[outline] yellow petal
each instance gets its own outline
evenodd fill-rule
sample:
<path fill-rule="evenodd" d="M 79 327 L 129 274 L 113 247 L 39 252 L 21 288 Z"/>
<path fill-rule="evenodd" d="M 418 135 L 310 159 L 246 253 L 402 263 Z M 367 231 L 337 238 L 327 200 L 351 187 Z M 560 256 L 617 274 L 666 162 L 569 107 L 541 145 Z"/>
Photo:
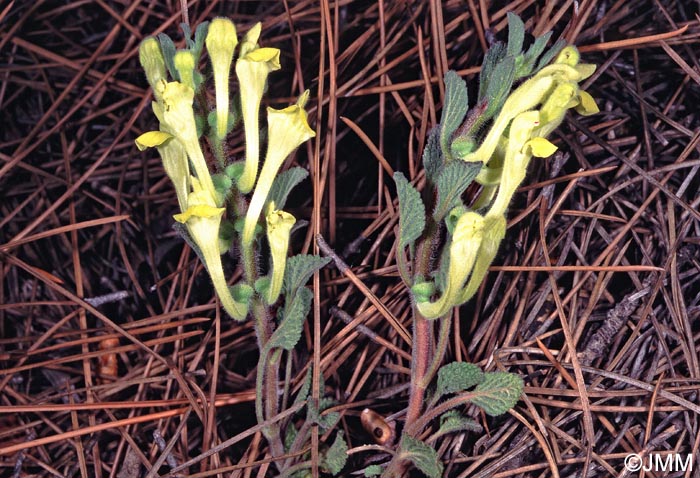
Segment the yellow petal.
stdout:
<path fill-rule="evenodd" d="M 546 139 L 542 137 L 536 137 L 526 143 L 531 149 L 533 156 L 543 158 L 551 156 L 558 148 L 552 143 Z"/>
<path fill-rule="evenodd" d="M 585 116 L 595 114 L 600 111 L 594 99 L 590 94 L 585 91 L 581 90 L 579 93 L 580 104 L 576 108 L 577 112 Z"/>
<path fill-rule="evenodd" d="M 135 143 L 138 149 L 142 151 L 148 148 L 157 147 L 162 145 L 173 137 L 172 135 L 166 132 L 160 131 L 151 131 L 141 134 L 137 139 L 136 137 Z"/>
<path fill-rule="evenodd" d="M 224 208 L 218 208 L 207 205 L 195 205 L 190 207 L 184 212 L 173 216 L 176 221 L 184 224 L 192 218 L 211 218 L 221 216 L 225 210 Z"/>

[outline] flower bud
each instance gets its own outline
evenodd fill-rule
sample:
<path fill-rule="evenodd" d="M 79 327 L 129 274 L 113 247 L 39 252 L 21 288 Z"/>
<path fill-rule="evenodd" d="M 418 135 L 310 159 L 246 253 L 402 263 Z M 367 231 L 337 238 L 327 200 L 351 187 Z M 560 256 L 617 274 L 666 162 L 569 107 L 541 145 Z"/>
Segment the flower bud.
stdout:
<path fill-rule="evenodd" d="M 205 42 L 212 66 L 214 76 L 216 99 L 216 137 L 221 140 L 225 137 L 228 125 L 229 99 L 229 74 L 235 48 L 238 42 L 235 26 L 228 18 L 215 18 L 210 24 Z"/>
<path fill-rule="evenodd" d="M 178 50 L 174 57 L 174 64 L 180 76 L 180 79 L 182 83 L 193 90 L 196 90 L 194 79 L 195 59 L 193 53 L 188 50 Z"/>
<path fill-rule="evenodd" d="M 290 233 L 292 228 L 296 222 L 294 216 L 284 211 L 276 210 L 271 210 L 266 217 L 267 229 L 267 236 L 272 262 L 272 269 L 269 287 L 265 298 L 266 304 L 272 304 L 277 300 L 282 288 L 287 257 Z M 274 205 L 270 209 L 274 209 Z"/>
<path fill-rule="evenodd" d="M 141 65 L 145 72 L 148 82 L 153 89 L 156 99 L 160 101 L 160 95 L 156 90 L 155 85 L 161 80 L 167 80 L 167 71 L 165 62 L 161 48 L 157 39 L 153 37 L 148 37 L 141 42 L 139 49 L 139 58 Z"/>

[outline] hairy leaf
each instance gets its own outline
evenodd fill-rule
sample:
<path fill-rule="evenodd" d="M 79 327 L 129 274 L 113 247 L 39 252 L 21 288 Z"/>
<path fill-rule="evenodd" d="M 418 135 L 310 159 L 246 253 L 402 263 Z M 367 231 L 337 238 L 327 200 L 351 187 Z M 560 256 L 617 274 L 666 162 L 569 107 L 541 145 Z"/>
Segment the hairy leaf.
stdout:
<path fill-rule="evenodd" d="M 177 51 L 176 47 L 174 43 L 170 37 L 164 33 L 160 33 L 157 37 L 159 41 L 163 55 L 166 66 L 172 78 L 177 81 L 180 81 L 179 73 L 175 67 L 174 62 L 174 57 Z"/>
<path fill-rule="evenodd" d="M 493 44 L 486 53 L 483 61 L 479 79 L 479 84 L 478 103 L 481 103 L 487 96 L 489 85 L 492 81 L 492 72 L 499 62 L 500 63 L 506 54 L 506 47 L 500 42 Z"/>
<path fill-rule="evenodd" d="M 336 437 L 333 443 L 322 458 L 322 466 L 332 474 L 335 476 L 338 475 L 345 465 L 347 460 L 347 451 L 348 449 L 347 444 L 343 436 L 343 431 L 339 431 L 336 435 Z"/>
<path fill-rule="evenodd" d="M 394 180 L 396 184 L 399 201 L 399 246 L 402 250 L 407 245 L 412 245 L 421 234 L 425 226 L 425 207 L 422 201 L 419 193 L 409 182 L 401 172 L 394 173 Z"/>
<path fill-rule="evenodd" d="M 378 465 L 371 465 L 366 467 L 363 471 L 365 477 L 369 478 L 381 475 L 383 473 L 383 469 L 382 466 Z"/>
<path fill-rule="evenodd" d="M 539 57 L 542 53 L 552 34 L 552 32 L 548 32 L 545 34 L 536 38 L 532 45 L 528 48 L 527 52 L 519 56 L 516 60 L 516 78 L 522 78 L 531 74 Z"/>
<path fill-rule="evenodd" d="M 437 175 L 444 162 L 444 157 L 440 145 L 440 128 L 439 126 L 432 129 L 429 133 L 423 154 L 423 163 L 425 170 L 427 179 L 434 184 Z"/>
<path fill-rule="evenodd" d="M 487 100 L 487 107 L 483 115 L 486 119 L 497 115 L 505 102 L 511 90 L 515 77 L 515 58 L 512 56 L 505 56 L 494 68 L 490 75 L 485 96 Z"/>
<path fill-rule="evenodd" d="M 305 287 L 300 287 L 293 296 L 287 295 L 283 314 L 278 327 L 272 335 L 268 343 L 268 348 L 282 348 L 289 351 L 293 349 L 300 339 L 304 321 L 310 309 L 313 293 Z M 278 314 L 282 314 L 281 308 Z"/>
<path fill-rule="evenodd" d="M 296 290 L 304 286 L 315 271 L 323 267 L 330 262 L 331 258 L 324 258 L 316 255 L 298 254 L 287 259 L 285 270 L 284 285 L 285 294 L 295 294 Z"/>
<path fill-rule="evenodd" d="M 300 167 L 293 167 L 277 175 L 268 194 L 267 203 L 274 202 L 275 206 L 275 209 L 280 210 L 284 208 L 288 196 L 293 188 L 306 178 L 309 172 L 305 169 Z"/>
<path fill-rule="evenodd" d="M 442 152 L 446 158 L 452 159 L 452 155 L 450 147 L 453 133 L 460 126 L 463 121 L 468 109 L 468 92 L 466 83 L 454 70 L 450 70 L 444 75 L 445 91 L 445 101 L 443 107 L 440 123 L 440 144 Z"/>
<path fill-rule="evenodd" d="M 525 32 L 525 26 L 522 20 L 517 14 L 510 12 L 507 13 L 508 25 L 508 37 L 507 54 L 515 58 L 518 55 L 522 52 Z"/>
<path fill-rule="evenodd" d="M 408 435 L 403 435 L 401 442 L 401 447 L 402 455 L 409 460 L 423 473 L 430 478 L 440 478 L 443 471 L 443 466 L 439 459 L 436 451 L 431 447 L 419 440 Z"/>
<path fill-rule="evenodd" d="M 491 372 L 486 374 L 483 381 L 478 385 L 474 391 L 474 396 L 470 401 L 484 410 L 488 415 L 495 416 L 501 415 L 511 409 L 517 402 L 523 390 L 523 382 L 522 378 L 514 374 L 503 372 Z"/>
<path fill-rule="evenodd" d="M 452 393 L 460 392 L 468 389 L 483 382 L 486 376 L 481 369 L 474 364 L 465 362 L 452 362 L 441 367 L 438 372 L 437 386 L 436 393 L 440 396 Z"/>
<path fill-rule="evenodd" d="M 483 432 L 483 427 L 471 418 L 463 416 L 456 410 L 451 410 L 440 416 L 440 426 L 438 430 L 431 438 L 434 439 L 447 434 L 456 432 L 467 431 L 471 431 L 479 433 Z"/>
<path fill-rule="evenodd" d="M 437 203 L 432 217 L 438 222 L 443 219 L 450 210 L 461 203 L 461 196 L 480 171 L 481 163 L 467 163 L 463 161 L 451 161 L 444 166 L 440 172 L 436 180 L 437 190 Z"/>
<path fill-rule="evenodd" d="M 306 400 L 309 395 L 310 390 L 312 382 L 312 370 L 313 370 L 311 366 L 309 366 L 303 383 L 294 401 L 294 405 L 295 405 Z"/>

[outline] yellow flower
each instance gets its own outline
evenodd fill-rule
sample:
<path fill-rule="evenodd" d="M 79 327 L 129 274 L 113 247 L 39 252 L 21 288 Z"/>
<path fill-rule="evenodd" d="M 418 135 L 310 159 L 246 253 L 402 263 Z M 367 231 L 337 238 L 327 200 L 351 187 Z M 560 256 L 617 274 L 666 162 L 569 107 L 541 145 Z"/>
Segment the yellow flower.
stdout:
<path fill-rule="evenodd" d="M 166 173 L 175 186 L 176 193 L 181 211 L 184 211 L 187 207 L 187 197 L 190 190 L 190 173 L 188 161 L 186 153 L 182 145 L 169 133 L 162 131 L 152 131 L 140 135 L 135 141 L 138 149 L 142 151 L 147 148 L 152 147 L 156 147 L 162 159 L 164 168 Z"/>
<path fill-rule="evenodd" d="M 210 24 L 205 42 L 213 69 L 216 95 L 216 112 L 217 122 L 216 135 L 218 139 L 223 139 L 226 134 L 228 123 L 229 101 L 229 74 L 235 48 L 238 42 L 235 25 L 227 18 L 215 18 Z"/>
<path fill-rule="evenodd" d="M 165 61 L 158 40 L 153 37 L 148 37 L 141 42 L 139 49 L 139 60 L 146 74 L 149 85 L 153 88 L 155 98 L 160 101 L 160 95 L 156 90 L 155 85 L 161 81 L 167 79 L 167 71 Z"/>
<path fill-rule="evenodd" d="M 309 139 L 315 136 L 315 132 L 308 126 L 307 114 L 304 107 L 308 99 L 309 94 L 308 90 L 301 95 L 296 104 L 280 110 L 268 108 L 268 143 L 266 157 L 254 192 L 249 205 L 242 234 L 242 244 L 247 245 L 253 244 L 255 228 L 271 187 L 279 169 L 287 157 L 300 145 Z"/>
<path fill-rule="evenodd" d="M 449 254 L 449 265 L 445 288 L 440 298 L 435 302 L 417 302 L 418 311 L 427 319 L 433 319 L 444 316 L 453 306 L 458 305 L 461 292 L 476 260 L 478 251 L 483 237 L 484 229 L 484 217 L 474 212 L 464 212 L 458 219 L 453 231 Z"/>
<path fill-rule="evenodd" d="M 484 231 L 483 236 L 472 271 L 466 286 L 461 292 L 456 305 L 462 304 L 471 299 L 477 291 L 488 271 L 489 267 L 496 255 L 500 244 L 505 236 L 506 228 L 506 221 L 504 216 L 496 216 L 487 214 L 484 218 Z"/>
<path fill-rule="evenodd" d="M 489 215 L 500 216 L 504 215 L 507 207 L 516 189 L 525 177 L 527 168 L 530 158 L 533 154 L 537 156 L 546 156 L 553 153 L 556 147 L 542 137 L 531 139 L 533 131 L 540 123 L 540 113 L 536 111 L 528 111 L 518 115 L 511 124 L 507 148 L 503 165 L 502 177 L 497 195 L 488 213 Z"/>
<path fill-rule="evenodd" d="M 203 260 L 221 303 L 228 314 L 237 320 L 241 321 L 245 319 L 248 311 L 248 304 L 236 301 L 232 295 L 225 278 L 220 254 L 219 241 L 219 232 L 222 215 L 226 209 L 217 207 L 214 199 L 210 192 L 204 188 L 196 178 L 192 178 L 193 191 L 187 197 L 187 209 L 180 214 L 174 216 L 175 220 L 185 225 L 192 239 L 199 249 Z"/>
<path fill-rule="evenodd" d="M 292 228 L 296 222 L 294 216 L 284 211 L 278 210 L 274 210 L 274 204 L 271 204 L 270 211 L 266 217 L 267 229 L 267 236 L 272 262 L 272 269 L 270 281 L 266 296 L 264 298 L 268 304 L 272 304 L 277 300 L 282 288 L 287 257 L 290 233 Z"/>
<path fill-rule="evenodd" d="M 188 50 L 180 50 L 176 52 L 173 61 L 176 68 L 180 76 L 181 83 L 192 89 L 194 92 L 195 88 L 194 78 L 195 60 L 193 53 Z"/>
<path fill-rule="evenodd" d="M 197 178 L 203 189 L 207 190 L 216 201 L 217 206 L 221 204 L 223 200 L 216 191 L 205 159 L 199 143 L 193 108 L 194 90 L 179 82 L 162 82 L 156 85 L 162 93 L 163 104 L 161 108 L 158 104 L 154 105 L 154 111 L 159 118 L 166 131 L 174 135 L 183 146 L 193 166 Z"/>
<path fill-rule="evenodd" d="M 244 171 L 238 181 L 238 189 L 244 193 L 251 191 L 255 183 L 259 160 L 259 135 L 258 118 L 260 105 L 268 74 L 280 68 L 279 58 L 280 50 L 273 48 L 257 48 L 256 44 L 261 31 L 261 24 L 258 23 L 248 31 L 242 41 L 240 54 L 235 69 L 239 81 L 242 115 L 245 129 L 246 157 Z"/>

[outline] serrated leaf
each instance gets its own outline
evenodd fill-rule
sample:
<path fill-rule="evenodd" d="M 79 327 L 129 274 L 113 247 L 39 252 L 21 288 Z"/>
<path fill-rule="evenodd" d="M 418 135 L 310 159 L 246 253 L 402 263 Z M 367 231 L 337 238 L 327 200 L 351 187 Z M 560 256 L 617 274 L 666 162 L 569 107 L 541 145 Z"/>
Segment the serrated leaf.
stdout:
<path fill-rule="evenodd" d="M 420 471 L 430 478 L 440 478 L 443 471 L 443 466 L 439 459 L 436 451 L 431 447 L 419 440 L 407 435 L 403 435 L 401 442 L 401 455 L 412 462 Z"/>
<path fill-rule="evenodd" d="M 492 72 L 497 65 L 506 56 L 506 48 L 502 42 L 495 42 L 485 54 L 481 69 L 479 80 L 479 84 L 478 103 L 480 103 L 486 98 L 488 89 L 492 79 Z"/>
<path fill-rule="evenodd" d="M 306 400 L 309 395 L 310 390 L 312 382 L 312 366 L 309 366 L 303 383 L 295 399 L 293 404 L 295 405 Z"/>
<path fill-rule="evenodd" d="M 505 56 L 494 68 L 490 75 L 488 86 L 485 96 L 487 100 L 487 107 L 483 115 L 486 119 L 497 115 L 505 102 L 511 90 L 515 77 L 515 58 L 512 56 Z"/>
<path fill-rule="evenodd" d="M 460 126 L 463 121 L 468 109 L 468 92 L 466 83 L 454 70 L 450 70 L 444 75 L 445 93 L 445 98 L 440 123 L 440 144 L 442 152 L 446 158 L 452 159 L 452 155 L 450 147 L 453 133 Z"/>
<path fill-rule="evenodd" d="M 338 475 L 345 465 L 347 461 L 347 451 L 348 449 L 347 444 L 343 436 L 343 431 L 339 431 L 336 435 L 336 437 L 333 443 L 322 458 L 322 466 L 332 474 L 334 475 Z"/>
<path fill-rule="evenodd" d="M 440 144 L 440 128 L 439 126 L 432 129 L 429 133 L 427 141 L 424 150 L 422 159 L 428 181 L 434 183 L 436 177 L 444 162 L 444 158 Z"/>
<path fill-rule="evenodd" d="M 287 295 L 285 305 L 279 326 L 271 336 L 267 346 L 271 349 L 274 348 L 282 348 L 288 351 L 293 349 L 300 339 L 304 321 L 310 309 L 313 293 L 307 288 L 302 287 L 297 290 L 293 297 Z M 281 309 L 278 313 L 282 313 Z"/>
<path fill-rule="evenodd" d="M 379 465 L 371 465 L 366 467 L 363 471 L 365 477 L 369 478 L 381 475 L 383 472 L 383 467 Z"/>
<path fill-rule="evenodd" d="M 451 410 L 440 416 L 440 426 L 437 432 L 431 437 L 431 441 L 439 437 L 450 433 L 466 431 L 471 431 L 479 433 L 483 432 L 483 427 L 471 418 L 463 416 L 456 410 Z"/>
<path fill-rule="evenodd" d="M 513 408 L 519 399 L 523 389 L 523 383 L 522 378 L 514 374 L 503 372 L 491 372 L 485 374 L 484 380 L 478 385 L 474 391 L 474 395 L 470 402 L 482 408 L 488 415 L 497 416 L 502 414 Z"/>
<path fill-rule="evenodd" d="M 508 36 L 507 55 L 515 57 L 521 53 L 523 45 L 525 32 L 525 25 L 519 16 L 512 12 L 507 12 L 508 26 Z"/>
<path fill-rule="evenodd" d="M 320 269 L 329 263 L 331 259 L 314 255 L 298 254 L 287 259 L 285 270 L 284 285 L 285 294 L 294 294 L 296 290 L 305 285 L 311 276 L 316 270 Z"/>
<path fill-rule="evenodd" d="M 319 411 L 317 419 L 315 420 L 319 425 L 322 430 L 327 430 L 333 428 L 340 419 L 340 413 L 336 412 L 322 413 L 326 410 L 337 405 L 337 403 L 333 398 L 324 397 L 319 400 Z"/>
<path fill-rule="evenodd" d="M 441 367 L 438 371 L 438 375 L 436 393 L 440 396 L 452 393 L 460 392 L 468 389 L 483 382 L 485 378 L 483 371 L 474 364 L 466 362 L 452 362 Z"/>
<path fill-rule="evenodd" d="M 481 163 L 467 163 L 463 161 L 451 161 L 444 166 L 440 172 L 436 180 L 437 192 L 437 202 L 433 214 L 433 218 L 438 222 L 443 219 L 448 212 L 461 203 L 461 196 L 477 175 L 481 168 Z"/>
<path fill-rule="evenodd" d="M 309 174 L 306 169 L 299 167 L 293 167 L 277 175 L 268 194 L 267 203 L 275 202 L 275 209 L 280 210 L 284 208 L 288 196 L 293 188 L 306 178 Z"/>
<path fill-rule="evenodd" d="M 393 177 L 396 184 L 398 199 L 399 197 L 399 246 L 402 250 L 406 245 L 412 245 L 421 234 L 425 226 L 425 207 L 418 192 L 405 177 L 402 173 L 396 172 Z"/>
<path fill-rule="evenodd" d="M 175 67 L 174 62 L 174 57 L 176 53 L 177 49 L 174 43 L 170 37 L 164 33 L 160 33 L 157 37 L 159 41 L 163 55 L 166 66 L 172 78 L 176 81 L 180 81 L 179 73 Z"/>

